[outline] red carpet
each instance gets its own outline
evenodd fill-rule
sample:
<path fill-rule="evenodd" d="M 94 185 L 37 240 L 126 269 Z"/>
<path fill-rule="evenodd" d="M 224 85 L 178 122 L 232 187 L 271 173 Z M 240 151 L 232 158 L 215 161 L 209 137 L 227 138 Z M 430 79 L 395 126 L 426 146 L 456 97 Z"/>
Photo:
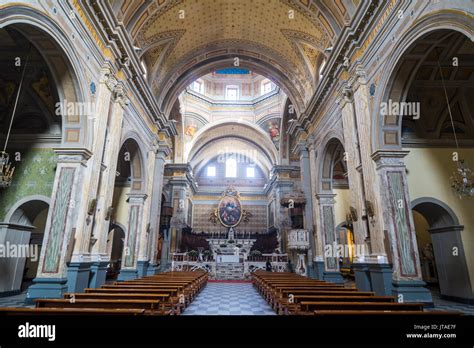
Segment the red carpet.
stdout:
<path fill-rule="evenodd" d="M 252 281 L 250 280 L 208 280 L 209 283 L 252 283 Z"/>

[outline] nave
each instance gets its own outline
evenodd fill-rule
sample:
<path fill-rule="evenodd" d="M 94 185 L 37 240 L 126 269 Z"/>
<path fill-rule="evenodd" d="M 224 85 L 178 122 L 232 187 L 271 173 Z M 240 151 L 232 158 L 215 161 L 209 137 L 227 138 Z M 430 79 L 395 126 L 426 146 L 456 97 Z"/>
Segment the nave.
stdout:
<path fill-rule="evenodd" d="M 124 322 L 111 329 L 116 339 L 134 338 L 135 333 L 168 334 L 166 325 L 190 339 L 214 338 L 217 334 L 240 338 L 232 330 L 266 330 L 249 324 L 263 315 L 262 323 L 286 323 L 282 330 L 271 328 L 272 338 L 294 333 L 312 340 L 328 331 L 335 338 L 367 339 L 381 332 L 399 341 L 421 317 L 434 325 L 459 323 L 455 331 L 461 338 L 474 318 L 474 29 L 474 6 L 471 0 L 90 0 L 0 1 L 0 282 L 0 347 L 6 334 L 18 338 L 16 322 L 41 319 L 53 326 L 73 322 L 86 325 L 69 337 L 63 325 L 60 337 L 88 339 L 100 330 L 102 340 L 112 336 L 104 325 L 121 317 Z M 370 317 L 380 325 L 356 332 Z M 201 325 L 216 329 L 182 334 Z M 311 324 L 308 331 L 297 327 L 301 320 Z"/>
<path fill-rule="evenodd" d="M 195 271 L 193 272 L 182 272 L 164 273 L 159 276 L 144 277 L 136 280 L 107 284 L 98 289 L 85 289 L 85 293 L 66 293 L 63 299 L 36 299 L 34 306 L 25 304 L 24 298 L 18 297 L 0 300 L 0 315 L 14 316 L 23 315 L 143 315 L 152 316 L 175 315 L 228 315 L 233 316 L 292 315 L 313 315 L 317 316 L 338 315 L 374 315 L 383 316 L 392 315 L 457 316 L 474 314 L 474 306 L 460 305 L 447 301 L 438 302 L 433 306 L 425 306 L 421 303 L 400 303 L 395 296 L 378 296 L 373 292 L 361 292 L 352 284 L 336 284 L 324 281 L 312 280 L 293 273 L 257 271 L 252 275 L 252 280 L 208 280 L 207 272 Z"/>

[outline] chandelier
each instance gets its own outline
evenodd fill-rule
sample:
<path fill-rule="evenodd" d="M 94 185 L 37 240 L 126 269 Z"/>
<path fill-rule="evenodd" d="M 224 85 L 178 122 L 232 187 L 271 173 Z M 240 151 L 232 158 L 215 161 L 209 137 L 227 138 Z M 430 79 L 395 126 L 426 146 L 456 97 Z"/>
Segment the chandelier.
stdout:
<path fill-rule="evenodd" d="M 451 186 L 454 191 L 460 198 L 470 196 L 474 196 L 474 185 L 473 174 L 470 168 L 466 164 L 464 160 L 457 160 L 457 170 L 453 172 L 453 174 L 450 179 L 451 181 Z"/>
<path fill-rule="evenodd" d="M 450 178 L 451 186 L 453 190 L 460 198 L 474 196 L 473 174 L 471 170 L 468 166 L 463 159 L 456 159 L 457 167 Z M 438 61 L 438 65 L 445 96 L 446 101 L 452 128 L 457 151 L 459 151 L 459 145 L 457 137 L 454 123 L 450 106 L 448 95 L 447 93 L 443 74 L 439 60 Z"/>
<path fill-rule="evenodd" d="M 13 175 L 15 168 L 9 160 L 9 155 L 6 151 L 13 123 L 13 121 L 18 103 L 23 82 L 28 62 L 30 57 L 31 51 L 31 45 L 29 51 L 26 61 L 22 74 L 19 86 L 16 97 L 11 119 L 6 137 L 4 146 L 3 151 L 0 151 L 0 188 L 6 188 L 10 186 L 12 181 Z"/>
<path fill-rule="evenodd" d="M 10 186 L 15 168 L 11 166 L 11 164 L 9 161 L 9 154 L 3 151 L 0 151 L 0 188 L 5 188 Z"/>

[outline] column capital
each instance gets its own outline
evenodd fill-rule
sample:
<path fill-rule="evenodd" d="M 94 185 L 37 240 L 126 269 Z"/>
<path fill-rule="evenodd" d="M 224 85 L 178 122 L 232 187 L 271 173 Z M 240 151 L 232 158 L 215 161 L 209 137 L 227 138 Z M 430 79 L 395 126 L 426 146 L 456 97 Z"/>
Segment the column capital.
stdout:
<path fill-rule="evenodd" d="M 113 94 L 114 102 L 116 102 L 120 104 L 122 108 L 124 108 L 130 104 L 130 100 L 122 82 L 117 82 L 119 83 L 116 83 L 112 90 Z"/>
<path fill-rule="evenodd" d="M 335 202 L 334 198 L 336 195 L 337 194 L 329 193 L 318 193 L 315 195 L 318 200 L 320 205 L 333 205 Z"/>
<path fill-rule="evenodd" d="M 315 150 L 316 136 L 313 134 L 310 134 L 306 140 L 306 146 L 310 152 Z"/>
<path fill-rule="evenodd" d="M 355 78 L 358 84 L 362 85 L 366 85 L 367 83 L 367 77 L 366 70 L 360 65 L 358 65 L 355 70 Z"/>
<path fill-rule="evenodd" d="M 86 162 L 92 157 L 93 153 L 89 150 L 85 148 L 54 148 L 53 150 L 58 156 L 58 162 L 63 163 L 79 163 L 86 166 Z"/>
<path fill-rule="evenodd" d="M 158 138 L 153 141 L 153 142 L 151 146 L 151 150 L 155 153 L 156 158 L 159 159 L 165 160 L 172 152 L 170 147 L 167 142 Z"/>
<path fill-rule="evenodd" d="M 148 195 L 143 193 L 129 193 L 127 194 L 129 203 L 135 203 L 142 204 L 147 199 Z"/>
<path fill-rule="evenodd" d="M 107 61 L 101 69 L 99 82 L 106 85 L 109 90 L 113 91 L 116 86 L 117 86 L 118 82 L 112 71 L 112 67 Z"/>
<path fill-rule="evenodd" d="M 308 157 L 308 150 L 306 141 L 300 141 L 294 146 L 293 151 L 293 152 L 300 156 L 300 159 L 304 157 Z"/>
<path fill-rule="evenodd" d="M 354 99 L 353 100 L 354 92 L 352 86 L 353 85 L 348 82 L 346 82 L 339 91 L 338 96 L 336 100 L 336 104 L 338 105 L 340 109 L 344 109 L 347 103 L 348 104 L 353 103 Z"/>
<path fill-rule="evenodd" d="M 378 150 L 371 155 L 372 159 L 375 161 L 377 169 L 385 167 L 405 167 L 405 162 L 404 164 L 403 158 L 410 152 L 405 150 Z"/>

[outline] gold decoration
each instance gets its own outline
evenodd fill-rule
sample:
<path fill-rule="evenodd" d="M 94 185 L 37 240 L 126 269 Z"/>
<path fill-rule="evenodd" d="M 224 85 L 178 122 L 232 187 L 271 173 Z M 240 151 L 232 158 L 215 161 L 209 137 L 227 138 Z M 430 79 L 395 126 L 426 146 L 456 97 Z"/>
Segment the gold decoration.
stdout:
<path fill-rule="evenodd" d="M 208 221 L 214 224 L 217 224 L 218 218 L 218 209 L 216 208 L 217 209 L 213 209 L 209 215 L 209 217 Z"/>
<path fill-rule="evenodd" d="M 242 213 L 242 221 L 243 223 L 247 223 L 251 220 L 249 219 L 254 215 L 251 212 L 244 209 Z"/>

